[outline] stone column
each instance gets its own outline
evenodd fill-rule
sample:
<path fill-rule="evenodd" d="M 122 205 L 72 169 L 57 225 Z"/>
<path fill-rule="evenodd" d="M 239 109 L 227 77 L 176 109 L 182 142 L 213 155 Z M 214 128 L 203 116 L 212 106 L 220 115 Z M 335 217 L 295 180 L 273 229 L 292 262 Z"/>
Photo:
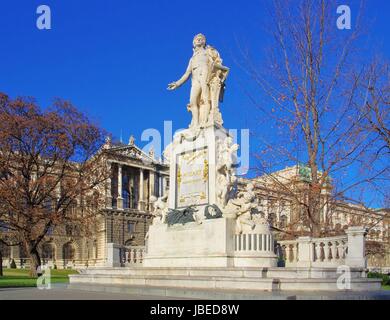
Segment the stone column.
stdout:
<path fill-rule="evenodd" d="M 166 178 L 164 175 L 160 178 L 162 179 L 161 181 L 162 191 L 161 196 L 165 196 L 166 192 Z"/>
<path fill-rule="evenodd" d="M 299 249 L 298 252 L 298 256 L 297 267 L 311 267 L 311 266 L 313 259 L 313 250 L 312 246 L 311 237 L 299 237 L 298 240 Z"/>
<path fill-rule="evenodd" d="M 163 178 L 161 174 L 159 174 L 158 179 L 159 179 L 159 183 L 158 188 L 159 188 L 158 193 L 159 197 L 162 197 L 163 195 Z"/>
<path fill-rule="evenodd" d="M 365 237 L 367 232 L 364 227 L 349 227 L 346 231 L 348 238 L 348 252 L 345 261 L 346 265 L 352 268 L 367 268 L 367 263 L 365 255 Z"/>
<path fill-rule="evenodd" d="M 123 209 L 123 205 L 122 190 L 122 165 L 120 164 L 118 164 L 118 191 L 117 204 L 117 208 L 119 209 Z"/>
<path fill-rule="evenodd" d="M 155 172 L 153 171 L 149 171 L 149 193 L 150 197 L 153 196 L 155 196 Z"/>
<path fill-rule="evenodd" d="M 139 199 L 138 203 L 139 207 L 139 210 L 144 210 L 144 173 L 142 168 L 140 168 L 140 172 L 139 187 Z"/>
<path fill-rule="evenodd" d="M 109 173 L 109 177 L 106 182 L 106 207 L 108 208 L 112 208 L 112 199 L 111 184 L 111 180 L 112 168 L 111 163 L 107 163 L 107 169 Z"/>

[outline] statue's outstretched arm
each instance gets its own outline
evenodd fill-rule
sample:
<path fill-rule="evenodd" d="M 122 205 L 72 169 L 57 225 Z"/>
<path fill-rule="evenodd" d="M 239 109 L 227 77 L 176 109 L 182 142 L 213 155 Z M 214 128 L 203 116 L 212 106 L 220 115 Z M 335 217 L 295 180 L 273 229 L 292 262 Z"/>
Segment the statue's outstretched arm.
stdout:
<path fill-rule="evenodd" d="M 191 74 L 191 63 L 192 59 L 191 59 L 188 65 L 187 69 L 184 74 L 180 79 L 175 82 L 169 84 L 168 87 L 169 90 L 173 90 L 179 87 L 187 81 Z"/>
<path fill-rule="evenodd" d="M 180 79 L 176 81 L 176 84 L 178 87 L 185 83 L 187 81 L 191 74 L 191 59 L 186 70 L 184 74 Z"/>

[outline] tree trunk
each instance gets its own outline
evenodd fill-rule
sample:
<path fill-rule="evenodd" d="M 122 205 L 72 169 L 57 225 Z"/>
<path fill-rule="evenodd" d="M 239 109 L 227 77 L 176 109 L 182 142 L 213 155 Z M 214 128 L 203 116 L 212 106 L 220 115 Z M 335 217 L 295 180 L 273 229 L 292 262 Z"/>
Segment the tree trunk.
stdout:
<path fill-rule="evenodd" d="M 0 250 L 0 277 L 4 276 L 3 275 L 3 258 L 1 248 Z"/>
<path fill-rule="evenodd" d="M 30 276 L 33 277 L 37 277 L 38 275 L 38 267 L 42 266 L 41 265 L 41 260 L 38 252 L 36 248 L 37 247 L 30 247 L 28 248 L 28 252 L 30 259 Z"/>

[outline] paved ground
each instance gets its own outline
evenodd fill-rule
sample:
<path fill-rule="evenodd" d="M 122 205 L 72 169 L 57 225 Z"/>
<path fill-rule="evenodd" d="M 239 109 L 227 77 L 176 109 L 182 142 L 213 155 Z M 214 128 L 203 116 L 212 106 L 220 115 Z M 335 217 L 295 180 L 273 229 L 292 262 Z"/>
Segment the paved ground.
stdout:
<path fill-rule="evenodd" d="M 336 300 L 344 299 L 353 300 L 372 300 L 381 299 L 390 300 L 390 291 L 370 292 L 256 292 L 246 291 L 236 292 L 224 291 L 218 292 L 214 290 L 178 289 L 159 288 L 149 289 L 142 287 L 138 287 L 91 285 L 78 286 L 69 288 L 67 284 L 54 284 L 50 290 L 42 290 L 35 288 L 0 288 L 0 300 L 171 300 L 196 299 L 239 300 L 243 299 L 254 300 Z"/>
<path fill-rule="evenodd" d="M 154 299 L 161 300 L 165 300 L 168 298 L 157 296 L 144 296 L 125 293 L 99 292 L 72 289 L 68 289 L 66 285 L 53 285 L 50 290 L 42 290 L 35 288 L 0 288 L 0 300 L 150 300 Z"/>

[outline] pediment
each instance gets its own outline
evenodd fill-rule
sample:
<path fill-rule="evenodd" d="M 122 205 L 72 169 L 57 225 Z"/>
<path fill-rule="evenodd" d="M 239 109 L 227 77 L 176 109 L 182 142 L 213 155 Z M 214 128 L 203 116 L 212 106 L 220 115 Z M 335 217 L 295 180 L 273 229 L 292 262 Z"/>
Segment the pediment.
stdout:
<path fill-rule="evenodd" d="M 124 146 L 111 148 L 109 151 L 112 155 L 114 155 L 122 157 L 130 158 L 133 160 L 139 160 L 143 162 L 149 163 L 153 163 L 157 161 L 156 160 L 151 158 L 150 156 L 137 147 L 133 145 L 134 146 Z"/>

